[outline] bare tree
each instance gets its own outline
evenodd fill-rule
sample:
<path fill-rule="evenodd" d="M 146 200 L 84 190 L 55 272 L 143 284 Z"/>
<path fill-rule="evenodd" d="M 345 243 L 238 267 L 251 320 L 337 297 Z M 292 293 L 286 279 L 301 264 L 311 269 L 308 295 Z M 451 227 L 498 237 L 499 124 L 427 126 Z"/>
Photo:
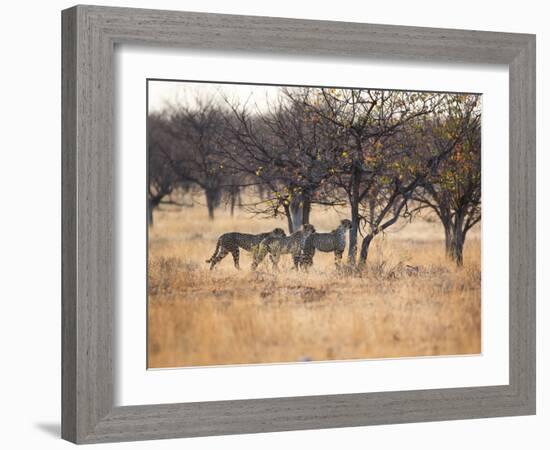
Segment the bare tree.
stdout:
<path fill-rule="evenodd" d="M 178 175 L 174 172 L 171 161 L 165 156 L 171 152 L 172 139 L 168 132 L 169 124 L 169 120 L 165 116 L 158 114 L 153 114 L 148 117 L 148 204 L 147 209 L 148 225 L 153 226 L 153 212 L 163 201 L 167 202 L 166 200 L 178 186 Z"/>
<path fill-rule="evenodd" d="M 391 168 L 400 154 L 399 150 L 384 144 L 388 138 L 405 131 L 405 126 L 414 120 L 434 112 L 441 101 L 441 95 L 436 94 L 358 89 L 323 89 L 313 93 L 305 100 L 308 107 L 322 119 L 337 127 L 340 140 L 340 148 L 332 172 L 331 182 L 335 187 L 344 192 L 350 207 L 352 226 L 350 233 L 349 260 L 352 265 L 356 260 L 358 235 L 362 221 L 366 219 L 361 213 L 361 205 L 366 203 L 371 206 L 376 205 L 380 212 L 372 224 L 374 230 L 382 230 L 392 225 L 397 219 L 387 222 L 383 222 L 389 211 L 401 212 L 418 181 L 407 183 L 400 178 L 401 174 Z M 365 261 L 370 242 L 377 231 L 372 231 L 364 239 L 361 261 Z M 370 196 L 375 194 L 380 197 L 374 199 Z"/>
<path fill-rule="evenodd" d="M 463 247 L 468 231 L 481 220 L 481 123 L 480 98 L 476 95 L 455 95 L 447 101 L 445 113 L 433 119 L 428 135 L 432 146 L 438 149 L 452 146 L 450 157 L 443 161 L 433 175 L 426 178 L 413 197 L 421 204 L 420 208 L 428 208 L 435 212 L 445 229 L 445 250 L 447 255 L 456 261 L 457 265 L 463 265 Z"/>
<path fill-rule="evenodd" d="M 277 101 L 271 104 L 267 111 L 254 110 L 247 104 L 229 104 L 231 115 L 227 122 L 231 133 L 232 146 L 225 146 L 227 160 L 231 161 L 233 169 L 241 172 L 262 187 L 267 187 L 270 193 L 266 198 L 253 205 L 253 211 L 258 214 L 271 215 L 285 214 L 290 233 L 308 223 L 312 204 L 326 202 L 317 194 L 327 179 L 331 176 L 329 160 L 335 152 L 337 141 L 332 134 L 327 132 L 325 123 L 318 120 L 318 116 L 309 111 L 303 101 L 303 96 L 295 95 L 290 89 L 283 89 Z"/>
<path fill-rule="evenodd" d="M 410 216 L 409 204 L 415 193 L 428 177 L 433 177 L 440 165 L 449 157 L 453 144 L 440 148 L 436 151 L 427 151 L 419 145 L 423 140 L 425 128 L 420 117 L 409 123 L 398 132 L 379 141 L 382 152 L 383 163 L 376 165 L 375 176 L 371 178 L 367 192 L 361 203 L 361 221 L 364 225 L 365 235 L 362 240 L 359 261 L 359 265 L 364 265 L 367 259 L 371 242 L 378 234 L 382 233 L 388 228 L 397 223 L 400 217 Z"/>
<path fill-rule="evenodd" d="M 216 106 L 212 99 L 196 99 L 197 107 L 182 106 L 174 107 L 170 115 L 170 131 L 173 141 L 172 148 L 165 154 L 175 172 L 182 181 L 194 183 L 204 192 L 209 219 L 214 219 L 214 210 L 220 203 L 225 179 L 227 175 L 219 147 L 224 144 L 221 138 L 223 134 L 224 124 L 223 113 L 220 108 Z M 166 151 L 161 146 L 160 151 Z"/>

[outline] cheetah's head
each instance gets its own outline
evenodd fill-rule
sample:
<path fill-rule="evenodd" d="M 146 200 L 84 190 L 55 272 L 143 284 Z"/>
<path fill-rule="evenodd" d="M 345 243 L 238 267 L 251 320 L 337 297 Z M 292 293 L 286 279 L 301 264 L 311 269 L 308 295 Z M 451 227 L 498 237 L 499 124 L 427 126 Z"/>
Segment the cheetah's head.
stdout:
<path fill-rule="evenodd" d="M 350 220 L 348 219 L 343 219 L 341 222 L 341 226 L 345 227 L 343 228 L 346 229 L 350 229 L 352 228 L 352 224 Z"/>
<path fill-rule="evenodd" d="M 315 233 L 316 231 L 315 227 L 313 225 L 309 224 L 305 224 L 304 226 L 303 224 L 303 231 L 305 235 L 309 235 Z"/>
<path fill-rule="evenodd" d="M 281 228 L 276 228 L 269 234 L 274 237 L 282 237 L 286 236 L 285 231 Z"/>

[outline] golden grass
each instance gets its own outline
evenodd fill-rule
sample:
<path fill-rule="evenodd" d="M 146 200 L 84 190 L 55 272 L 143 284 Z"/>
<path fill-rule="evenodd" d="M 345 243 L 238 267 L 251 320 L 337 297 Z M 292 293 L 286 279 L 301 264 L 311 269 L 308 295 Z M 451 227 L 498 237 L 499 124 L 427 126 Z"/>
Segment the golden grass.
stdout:
<path fill-rule="evenodd" d="M 282 257 L 280 273 L 273 273 L 266 261 L 257 272 L 250 272 L 251 257 L 247 252 L 241 252 L 241 271 L 235 271 L 230 254 L 212 272 L 204 261 L 212 255 L 218 235 L 228 231 L 259 232 L 286 225 L 282 219 L 253 219 L 241 210 L 233 218 L 224 210 L 218 210 L 216 220 L 208 222 L 203 206 L 179 210 L 155 212 L 155 225 L 149 231 L 148 303 L 148 367 L 155 368 L 206 365 L 264 363 L 390 357 L 472 354 L 480 353 L 481 342 L 480 255 L 480 230 L 474 230 L 466 242 L 464 267 L 458 268 L 445 258 L 440 224 L 417 220 L 410 224 L 397 224 L 393 231 L 374 240 L 366 271 L 359 277 L 336 273 L 332 254 L 316 254 L 313 269 L 307 274 L 290 270 L 290 256 Z M 311 221 L 319 231 L 332 230 L 344 215 L 332 210 L 314 210 Z"/>

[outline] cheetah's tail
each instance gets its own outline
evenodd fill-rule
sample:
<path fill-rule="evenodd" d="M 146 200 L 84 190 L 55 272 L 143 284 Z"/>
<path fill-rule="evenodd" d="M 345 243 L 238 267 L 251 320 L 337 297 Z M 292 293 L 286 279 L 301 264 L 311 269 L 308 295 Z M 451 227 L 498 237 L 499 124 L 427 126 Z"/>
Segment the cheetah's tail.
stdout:
<path fill-rule="evenodd" d="M 220 248 L 221 243 L 220 239 L 218 239 L 217 244 L 215 250 L 213 254 L 210 258 L 205 261 L 206 263 L 210 263 L 216 256 L 217 255 Z"/>

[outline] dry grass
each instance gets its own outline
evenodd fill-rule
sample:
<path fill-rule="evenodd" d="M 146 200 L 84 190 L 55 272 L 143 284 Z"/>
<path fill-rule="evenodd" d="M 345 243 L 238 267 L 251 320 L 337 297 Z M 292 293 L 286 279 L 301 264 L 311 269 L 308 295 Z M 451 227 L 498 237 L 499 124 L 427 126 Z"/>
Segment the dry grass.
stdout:
<path fill-rule="evenodd" d="M 458 269 L 444 257 L 442 232 L 438 224 L 419 220 L 407 225 L 396 225 L 395 231 L 374 240 L 367 269 L 360 277 L 336 273 L 331 254 L 316 254 L 313 269 L 307 274 L 290 271 L 290 256 L 281 262 L 281 271 L 274 274 L 265 262 L 256 273 L 249 271 L 251 257 L 245 252 L 241 252 L 241 271 L 235 271 L 230 254 L 211 273 L 204 260 L 212 255 L 218 235 L 231 230 L 258 232 L 285 225 L 284 221 L 253 219 L 239 211 L 233 219 L 224 211 L 218 211 L 216 221 L 208 222 L 204 207 L 196 207 L 175 211 L 158 211 L 155 216 L 155 224 L 149 233 L 148 364 L 151 368 L 207 365 L 284 362 L 311 360 L 338 360 L 364 358 L 472 354 L 479 353 L 481 344 L 480 255 L 479 230 L 474 230 L 466 243 L 464 268 Z M 312 222 L 319 231 L 332 230 L 343 216 L 332 210 L 313 212 Z"/>

